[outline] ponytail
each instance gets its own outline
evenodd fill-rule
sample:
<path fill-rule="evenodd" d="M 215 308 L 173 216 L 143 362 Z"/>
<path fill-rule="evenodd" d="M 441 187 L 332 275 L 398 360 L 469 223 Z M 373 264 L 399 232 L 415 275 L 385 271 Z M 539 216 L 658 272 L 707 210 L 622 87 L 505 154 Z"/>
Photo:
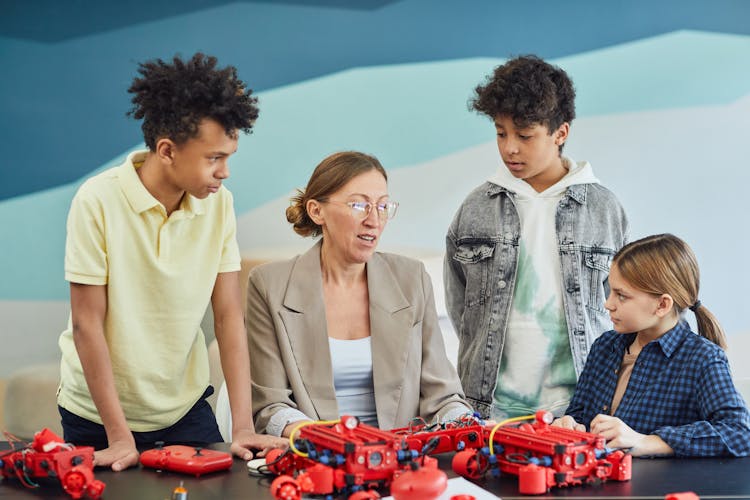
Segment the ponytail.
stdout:
<path fill-rule="evenodd" d="M 709 340 L 726 350 L 727 346 L 726 336 L 716 317 L 707 308 L 697 301 L 694 306 L 689 307 L 695 314 L 699 334 Z"/>

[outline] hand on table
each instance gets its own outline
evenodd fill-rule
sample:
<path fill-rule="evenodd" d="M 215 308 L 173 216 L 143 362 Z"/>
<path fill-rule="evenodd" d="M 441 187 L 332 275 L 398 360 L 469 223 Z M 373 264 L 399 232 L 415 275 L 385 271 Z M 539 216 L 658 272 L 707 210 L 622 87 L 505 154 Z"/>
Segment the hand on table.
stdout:
<path fill-rule="evenodd" d="M 94 466 L 110 466 L 113 471 L 118 472 L 137 465 L 139 460 L 139 454 L 135 446 L 134 440 L 129 440 L 115 441 L 110 443 L 108 448 L 100 450 L 94 452 Z"/>
<path fill-rule="evenodd" d="M 233 432 L 233 438 L 231 446 L 231 452 L 236 456 L 244 460 L 249 460 L 253 458 L 254 454 L 252 450 L 259 450 L 256 455 L 259 457 L 265 456 L 268 451 L 274 448 L 287 449 L 289 444 L 288 439 L 273 436 L 264 434 L 258 434 L 249 429 L 241 429 Z"/>

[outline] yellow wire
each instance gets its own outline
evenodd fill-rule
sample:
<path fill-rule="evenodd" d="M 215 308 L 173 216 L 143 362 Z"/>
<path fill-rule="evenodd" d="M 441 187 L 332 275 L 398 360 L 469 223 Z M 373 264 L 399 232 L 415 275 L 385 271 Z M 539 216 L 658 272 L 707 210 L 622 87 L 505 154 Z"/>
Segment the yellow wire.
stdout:
<path fill-rule="evenodd" d="M 494 455 L 493 443 L 493 439 L 496 431 L 501 427 L 510 423 L 526 420 L 533 419 L 535 418 L 535 415 L 527 415 L 525 416 L 520 416 L 507 419 L 502 421 L 494 426 L 490 433 L 489 440 L 489 449 L 490 455 Z"/>
<path fill-rule="evenodd" d="M 302 452 L 295 447 L 294 442 L 294 436 L 302 427 L 315 424 L 328 425 L 340 423 L 340 419 L 336 420 L 321 421 L 304 421 L 299 424 L 293 428 L 291 432 L 289 437 L 290 447 L 293 452 L 298 455 L 304 457 L 308 457 L 308 453 Z"/>

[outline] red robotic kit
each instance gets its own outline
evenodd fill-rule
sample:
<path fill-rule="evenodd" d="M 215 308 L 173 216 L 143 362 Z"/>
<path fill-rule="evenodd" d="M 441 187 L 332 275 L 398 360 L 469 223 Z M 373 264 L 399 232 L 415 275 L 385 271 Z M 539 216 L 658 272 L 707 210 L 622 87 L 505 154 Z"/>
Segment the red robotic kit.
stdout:
<path fill-rule="evenodd" d="M 199 476 L 213 472 L 230 469 L 233 462 L 231 454 L 219 451 L 181 445 L 162 446 L 142 452 L 140 456 L 142 466 L 162 470 L 166 470 Z"/>
<path fill-rule="evenodd" d="M 400 493 L 409 490 L 411 499 L 434 498 L 440 478 L 434 477 L 427 482 L 423 479 L 428 474 L 404 474 L 422 468 L 436 468 L 436 461 L 427 455 L 455 451 L 452 463 L 454 472 L 470 479 L 477 479 L 487 474 L 495 476 L 506 473 L 518 476 L 520 494 L 543 494 L 553 487 L 564 487 L 609 480 L 626 481 L 631 478 L 631 455 L 606 448 L 604 439 L 594 434 L 551 426 L 552 414 L 540 410 L 536 415 L 521 418 L 534 421 L 510 425 L 510 421 L 489 427 L 471 416 L 434 427 L 420 424 L 387 432 L 359 423 L 355 417 L 345 416 L 339 421 L 310 423 L 299 428 L 299 436 L 289 441 L 293 444 L 291 451 L 273 450 L 267 456 L 267 471 L 280 476 L 272 484 L 272 492 L 277 499 L 300 499 L 302 494 L 348 494 L 388 486 Z M 416 488 L 409 484 L 412 478 L 420 478 Z"/>
<path fill-rule="evenodd" d="M 293 500 L 301 498 L 302 494 L 325 495 L 347 495 L 351 499 L 363 499 L 380 498 L 375 489 L 389 486 L 403 474 L 422 468 L 432 469 L 442 480 L 444 491 L 446 476 L 437 467 L 437 460 L 412 450 L 402 438 L 396 435 L 359 422 L 356 417 L 343 416 L 339 421 L 334 421 L 304 424 L 297 428 L 299 432 L 295 440 L 296 429 L 293 435 L 291 450 L 271 450 L 266 457 L 268 472 L 279 476 L 272 482 L 271 491 L 276 499 Z M 428 489 L 435 489 L 434 481 L 430 479 L 430 484 L 423 485 Z"/>
<path fill-rule="evenodd" d="M 488 472 L 498 477 L 501 473 L 509 473 L 518 476 L 520 494 L 543 494 L 553 487 L 564 487 L 609 480 L 630 481 L 632 469 L 632 457 L 622 451 L 606 449 L 604 438 L 590 433 L 551 426 L 553 415 L 545 411 L 538 411 L 533 422 L 514 425 L 499 425 L 483 428 L 489 446 L 459 451 L 453 456 L 452 467 L 456 473 L 471 479 L 477 479 Z"/>
<path fill-rule="evenodd" d="M 95 500 L 100 498 L 105 488 L 105 484 L 94 478 L 93 469 L 94 448 L 85 446 L 80 447 L 65 443 L 63 439 L 47 428 L 36 433 L 30 446 L 0 453 L 0 472 L 4 478 L 17 478 L 25 486 L 29 488 L 40 487 L 33 479 L 50 478 L 57 478 L 65 492 L 75 499 L 86 497 Z M 11 445 L 20 440 L 8 439 Z"/>

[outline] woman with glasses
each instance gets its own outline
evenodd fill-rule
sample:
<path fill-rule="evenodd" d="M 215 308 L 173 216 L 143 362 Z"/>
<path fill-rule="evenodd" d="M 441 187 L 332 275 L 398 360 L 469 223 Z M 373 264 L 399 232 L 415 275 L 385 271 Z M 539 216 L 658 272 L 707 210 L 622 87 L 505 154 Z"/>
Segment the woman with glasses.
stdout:
<path fill-rule="evenodd" d="M 299 191 L 285 213 L 295 232 L 303 236 L 323 236 L 309 251 L 288 261 L 270 263 L 254 268 L 249 277 L 246 322 L 249 337 L 253 387 L 253 410 L 257 431 L 286 437 L 300 421 L 337 419 L 342 413 L 356 416 L 363 422 L 385 429 L 407 426 L 414 417 L 421 417 L 428 422 L 453 420 L 471 411 L 464 399 L 456 371 L 447 359 L 437 317 L 430 278 L 420 261 L 376 251 L 382 233 L 399 206 L 388 197 L 386 172 L 376 158 L 359 152 L 339 152 L 324 159 L 315 169 L 304 191 Z"/>

